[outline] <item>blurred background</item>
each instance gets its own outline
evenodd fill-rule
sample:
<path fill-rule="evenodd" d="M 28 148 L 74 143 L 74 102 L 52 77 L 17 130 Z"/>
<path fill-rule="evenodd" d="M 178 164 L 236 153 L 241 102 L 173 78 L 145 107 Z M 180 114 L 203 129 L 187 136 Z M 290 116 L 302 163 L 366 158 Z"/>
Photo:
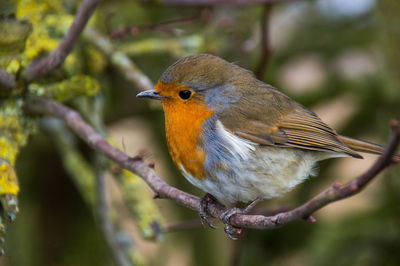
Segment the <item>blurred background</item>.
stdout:
<path fill-rule="evenodd" d="M 190 185 L 179 173 L 169 157 L 166 145 L 162 110 L 159 105 L 135 98 L 139 90 L 156 83 L 163 71 L 178 58 L 195 53 L 212 53 L 255 72 L 258 77 L 314 111 L 341 134 L 384 144 L 390 139 L 390 120 L 400 116 L 400 2 L 393 0 L 358 0 L 276 1 L 272 4 L 216 5 L 183 5 L 176 1 L 143 1 L 117 0 L 101 2 L 75 49 L 57 75 L 51 79 L 40 80 L 39 86 L 43 86 L 67 77 L 84 74 L 99 82 L 99 93 L 90 97 L 79 97 L 66 103 L 81 112 L 86 119 L 129 155 L 144 153 L 146 161 L 155 163 L 155 171 L 170 184 L 200 197 L 204 193 Z M 165 199 L 153 200 L 151 191 L 136 177 L 109 163 L 105 172 L 110 212 L 118 244 L 136 265 L 400 265 L 400 189 L 399 166 L 390 168 L 358 195 L 330 205 L 315 213 L 316 223 L 296 222 L 275 230 L 246 230 L 243 238 L 237 241 L 228 240 L 220 223 L 216 231 L 198 224 L 198 214 Z M 94 176 L 102 159 L 82 142 L 60 122 L 50 118 L 41 118 L 39 132 L 31 138 L 17 159 L 16 167 L 20 184 L 19 205 L 20 211 L 15 222 L 7 225 L 5 237 L 5 254 L 0 260 L 1 266 L 28 265 L 116 265 L 95 211 Z M 48 53 L 67 30 L 81 2 L 72 0 L 10 1 L 7 11 L 18 19 L 30 21 L 33 29 L 25 48 L 36 45 L 33 38 L 49 38 L 40 53 Z M 364 160 L 345 158 L 319 162 L 319 176 L 310 179 L 280 199 L 264 201 L 258 207 L 269 208 L 298 206 L 335 182 L 345 183 L 367 170 L 378 157 L 366 154 Z"/>

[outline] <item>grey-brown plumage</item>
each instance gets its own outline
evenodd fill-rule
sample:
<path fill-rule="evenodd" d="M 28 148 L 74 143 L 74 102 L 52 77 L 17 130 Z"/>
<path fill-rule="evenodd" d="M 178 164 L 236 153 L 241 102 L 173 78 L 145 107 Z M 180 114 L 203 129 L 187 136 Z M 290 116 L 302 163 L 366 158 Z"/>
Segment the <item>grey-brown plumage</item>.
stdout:
<path fill-rule="evenodd" d="M 329 158 L 348 156 L 363 158 L 357 152 L 363 152 L 379 154 L 384 150 L 379 145 L 338 135 L 334 130 L 323 122 L 315 113 L 291 99 L 275 88 L 256 79 L 252 73 L 236 65 L 212 55 L 202 54 L 186 57 L 179 60 L 168 68 L 162 75 L 155 92 L 144 92 L 139 95 L 161 100 L 166 114 L 167 139 L 172 157 L 179 152 L 180 158 L 174 160 L 183 174 L 191 183 L 218 198 L 230 202 L 248 202 L 258 198 L 270 198 L 279 196 L 293 188 L 314 173 L 315 162 Z M 195 147 L 182 149 L 184 143 L 195 143 Z M 180 93 L 189 91 L 190 96 L 181 98 Z M 176 120 L 167 119 L 172 111 Z M 193 126 L 198 126 L 200 130 L 193 132 Z M 181 144 L 179 149 L 171 146 Z M 173 141 L 170 140 L 173 131 Z M 198 167 L 194 172 L 194 166 Z"/>
<path fill-rule="evenodd" d="M 211 98 L 223 98 L 218 100 L 212 99 L 208 100 L 213 106 L 224 106 L 223 111 L 218 115 L 225 128 L 241 137 L 263 145 L 282 147 L 294 147 L 308 150 L 327 151 L 347 154 L 356 158 L 363 158 L 357 151 L 378 154 L 382 153 L 382 147 L 371 143 L 340 136 L 330 127 L 323 122 L 315 113 L 291 99 L 275 88 L 256 79 L 254 75 L 249 71 L 215 56 L 207 54 L 200 54 L 187 57 L 177 61 L 166 70 L 160 79 L 165 83 L 182 83 L 192 88 L 205 98 L 211 93 Z M 213 95 L 213 90 L 220 90 L 217 94 Z M 232 102 L 224 103 L 228 99 L 233 99 Z"/>

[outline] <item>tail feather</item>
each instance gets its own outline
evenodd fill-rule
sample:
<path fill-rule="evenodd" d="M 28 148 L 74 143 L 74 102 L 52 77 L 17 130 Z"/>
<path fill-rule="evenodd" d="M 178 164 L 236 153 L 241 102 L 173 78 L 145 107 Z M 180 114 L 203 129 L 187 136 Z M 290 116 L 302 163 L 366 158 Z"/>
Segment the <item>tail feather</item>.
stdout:
<path fill-rule="evenodd" d="M 383 153 L 384 149 L 384 147 L 380 145 L 365 141 L 352 138 L 344 136 L 338 136 L 339 140 L 352 149 L 359 152 L 362 152 L 379 155 Z M 392 157 L 397 161 L 400 161 L 400 154 L 396 154 Z"/>

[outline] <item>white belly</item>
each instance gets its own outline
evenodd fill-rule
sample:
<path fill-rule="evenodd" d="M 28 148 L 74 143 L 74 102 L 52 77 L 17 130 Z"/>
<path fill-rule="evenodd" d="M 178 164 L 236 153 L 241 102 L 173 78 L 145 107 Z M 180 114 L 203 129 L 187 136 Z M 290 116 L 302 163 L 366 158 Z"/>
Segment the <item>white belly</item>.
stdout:
<path fill-rule="evenodd" d="M 252 201 L 258 197 L 263 198 L 271 198 L 279 196 L 291 190 L 297 185 L 313 174 L 313 171 L 316 161 L 323 159 L 320 152 L 309 151 L 293 148 L 280 148 L 260 145 L 241 138 L 226 131 L 221 122 L 216 121 L 216 131 L 210 140 L 206 140 L 208 144 L 206 152 L 206 161 L 204 165 L 207 174 L 207 178 L 203 180 L 199 180 L 188 174 L 182 166 L 180 166 L 183 173 L 187 180 L 204 191 L 211 194 L 220 200 L 231 202 L 248 202 Z M 332 154 L 326 153 L 326 158 L 335 156 Z"/>
<path fill-rule="evenodd" d="M 313 166 L 317 160 L 312 152 L 307 152 L 297 149 L 293 149 L 266 147 L 260 147 L 255 150 L 252 156 L 242 161 L 238 161 L 232 160 L 231 167 L 221 167 L 218 169 L 214 169 L 212 174 L 209 174 L 205 180 L 199 180 L 193 177 L 181 168 L 187 180 L 204 191 L 211 194 L 222 201 L 235 202 L 248 202 L 252 201 L 258 197 L 263 198 L 271 198 L 279 196 L 289 191 L 297 185 L 313 174 Z"/>

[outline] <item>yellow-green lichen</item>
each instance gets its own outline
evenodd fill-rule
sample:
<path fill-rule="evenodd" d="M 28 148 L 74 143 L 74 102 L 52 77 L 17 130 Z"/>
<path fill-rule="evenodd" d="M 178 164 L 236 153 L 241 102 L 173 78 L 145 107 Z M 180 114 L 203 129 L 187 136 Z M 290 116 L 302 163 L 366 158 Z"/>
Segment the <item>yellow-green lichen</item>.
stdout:
<path fill-rule="evenodd" d="M 5 48 L 0 51 L 3 57 L 0 60 L 0 66 L 7 69 L 9 73 L 14 74 L 22 67 L 26 67 L 32 60 L 49 53 L 56 48 L 59 42 L 65 35 L 73 21 L 73 15 L 67 13 L 63 5 L 63 1 L 55 0 L 17 0 L 16 17 L 16 21 L 6 20 L 0 23 L 0 48 Z M 64 66 L 67 69 L 74 69 L 75 60 L 68 60 Z M 23 49 L 23 52 L 17 56 L 14 56 L 10 59 L 15 50 L 19 51 Z M 74 52 L 68 57 L 75 57 Z M 14 24 L 8 26 L 12 22 Z M 23 48 L 26 46 L 25 51 Z"/>
<path fill-rule="evenodd" d="M 18 210 L 17 200 L 16 196 L 19 191 L 19 186 L 17 176 L 14 169 L 15 161 L 21 147 L 27 143 L 28 138 L 35 130 L 35 124 L 33 120 L 25 116 L 22 110 L 22 101 L 19 100 L 10 99 L 1 103 L 0 110 L 0 201 L 4 211 L 4 214 L 12 220 L 14 219 Z"/>
<path fill-rule="evenodd" d="M 15 171 L 8 163 L 3 161 L 2 163 L 0 160 L 0 195 L 9 194 L 17 195 L 20 189 Z"/>
<path fill-rule="evenodd" d="M 43 17 L 40 23 L 34 24 L 34 30 L 32 35 L 28 38 L 26 51 L 24 52 L 29 59 L 33 59 L 37 57 L 42 54 L 50 52 L 56 48 L 59 42 L 67 32 L 69 27 L 72 23 L 73 19 L 73 15 L 59 14 L 55 15 L 51 14 Z"/>
<path fill-rule="evenodd" d="M 26 40 L 32 31 L 32 25 L 25 21 L 21 21 L 14 19 L 0 19 L 0 56 L 6 55 L 6 54 L 10 55 L 14 55 L 19 53 L 23 51 L 25 47 Z"/>
<path fill-rule="evenodd" d="M 134 217 L 140 233 L 143 238 L 161 240 L 163 239 L 163 229 L 164 221 L 157 205 L 152 197 L 152 193 L 147 185 L 142 178 L 125 169 L 122 169 L 115 174 L 120 185 L 122 195 L 128 208 L 132 213 Z M 112 145 L 118 148 L 118 146 L 113 138 L 108 138 L 107 141 Z"/>
<path fill-rule="evenodd" d="M 62 102 L 70 100 L 80 96 L 92 96 L 98 92 L 100 88 L 99 84 L 96 80 L 89 76 L 81 75 L 77 75 L 63 81 L 50 84 L 46 85 L 35 84 L 35 83 L 29 85 L 29 92 L 34 95 L 48 97 L 56 100 L 57 101 Z"/>
<path fill-rule="evenodd" d="M 58 120 L 49 118 L 43 123 L 45 130 L 50 133 L 53 138 L 62 160 L 64 167 L 71 177 L 88 206 L 95 212 L 97 206 L 96 201 L 96 175 L 92 165 L 91 166 L 79 151 L 74 143 L 74 138 L 65 127 L 65 125 Z M 124 252 L 129 262 L 133 265 L 145 265 L 144 260 L 136 246 L 128 239 L 129 243 L 122 246 Z M 110 209 L 113 224 L 119 226 L 121 222 L 120 217 L 117 212 L 112 213 L 115 209 Z"/>
<path fill-rule="evenodd" d="M 22 100 L 8 100 L 3 102 L 0 108 L 0 158 L 1 158 L 7 161 L 14 167 L 15 160 L 20 148 L 25 145 L 30 134 L 34 132 L 36 127 L 34 121 L 30 118 L 25 116 L 22 110 Z"/>
<path fill-rule="evenodd" d="M 87 61 L 89 67 L 93 72 L 98 73 L 102 72 L 105 68 L 107 66 L 107 62 L 104 56 L 97 50 L 88 46 L 87 49 L 87 53 L 90 60 Z"/>
<path fill-rule="evenodd" d="M 19 146 L 15 144 L 18 143 L 17 141 L 8 139 L 9 138 L 4 137 L 0 137 L 0 158 L 7 158 L 7 162 L 8 161 L 13 164 L 14 164 L 17 155 L 19 151 Z"/>
<path fill-rule="evenodd" d="M 126 252 L 129 261 L 132 262 L 132 265 L 141 266 L 147 265 L 147 263 L 146 261 L 137 248 L 136 249 L 132 249 L 132 248 Z"/>
<path fill-rule="evenodd" d="M 128 207 L 134 215 L 139 229 L 142 236 L 147 239 L 158 239 L 162 238 L 162 233 L 163 220 L 158 208 L 150 194 L 147 186 L 143 180 L 138 176 L 124 169 L 118 174 L 118 179 L 121 184 L 122 193 Z"/>
<path fill-rule="evenodd" d="M 8 63 L 6 67 L 6 71 L 9 73 L 15 75 L 20 69 L 21 67 L 21 63 L 18 57 L 18 59 L 15 58 L 10 61 L 8 61 Z"/>

